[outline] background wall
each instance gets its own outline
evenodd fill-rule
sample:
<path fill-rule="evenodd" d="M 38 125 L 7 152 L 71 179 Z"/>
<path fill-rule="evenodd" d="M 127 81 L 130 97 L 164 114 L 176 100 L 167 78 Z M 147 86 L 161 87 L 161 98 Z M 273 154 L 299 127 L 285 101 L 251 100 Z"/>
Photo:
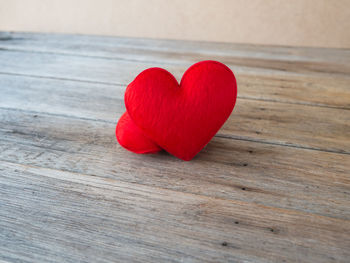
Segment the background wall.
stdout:
<path fill-rule="evenodd" d="M 7 31 L 28 31 L 73 33 L 141 37 L 216 41 L 244 43 L 308 46 L 350 48 L 350 0 L 0 0 L 0 30 Z"/>

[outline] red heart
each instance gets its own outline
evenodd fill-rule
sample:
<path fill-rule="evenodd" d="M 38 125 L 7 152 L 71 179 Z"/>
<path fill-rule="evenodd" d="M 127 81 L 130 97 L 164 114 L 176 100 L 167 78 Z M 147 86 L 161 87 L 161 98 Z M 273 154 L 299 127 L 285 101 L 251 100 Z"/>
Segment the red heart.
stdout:
<path fill-rule="evenodd" d="M 127 111 L 120 118 L 116 127 L 116 137 L 119 143 L 125 148 L 133 152 L 141 154 L 153 153 L 163 150 L 158 146 L 151 140 L 146 137 L 140 128 L 137 127 L 131 119 Z"/>
<path fill-rule="evenodd" d="M 128 85 L 125 95 L 125 104 L 131 119 L 123 126 L 131 127 L 136 126 L 131 130 L 137 130 L 138 138 L 143 138 L 148 142 L 154 142 L 154 147 L 158 145 L 165 150 L 183 160 L 191 160 L 213 137 L 228 118 L 234 107 L 237 94 L 237 87 L 234 75 L 230 69 L 221 63 L 213 61 L 204 61 L 195 64 L 186 71 L 179 85 L 174 77 L 164 69 L 158 68 L 151 68 L 144 71 L 137 76 L 133 82 Z M 140 141 L 131 137 L 126 136 L 129 140 L 129 150 L 133 150 Z M 117 139 L 124 147 L 128 144 L 123 140 Z M 143 152 L 138 150 L 134 152 Z"/>

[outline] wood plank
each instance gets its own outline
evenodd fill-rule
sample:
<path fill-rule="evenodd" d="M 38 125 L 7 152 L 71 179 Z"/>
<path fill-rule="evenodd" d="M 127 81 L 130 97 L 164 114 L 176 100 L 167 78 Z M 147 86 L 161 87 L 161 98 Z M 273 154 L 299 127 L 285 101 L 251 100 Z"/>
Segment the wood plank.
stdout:
<path fill-rule="evenodd" d="M 252 57 L 255 53 L 247 48 L 247 52 L 240 55 L 247 56 L 252 60 L 259 60 L 257 64 L 239 62 L 240 57 L 231 60 L 229 50 L 234 50 L 235 46 L 230 48 L 225 47 L 214 52 L 223 52 L 222 57 L 209 54 L 202 57 L 192 53 L 188 54 L 188 59 L 184 59 L 182 53 L 172 54 L 166 51 L 168 42 L 164 43 L 163 50 L 157 51 L 149 44 L 145 44 L 146 50 L 141 45 L 136 45 L 136 49 L 141 47 L 141 50 L 120 50 L 119 46 L 125 47 L 133 42 L 132 40 L 124 41 L 112 38 L 112 43 L 105 42 L 91 39 L 77 38 L 66 36 L 67 39 L 80 39 L 79 43 L 68 43 L 57 41 L 52 43 L 49 39 L 39 39 L 22 50 L 26 51 L 32 47 L 43 48 L 45 53 L 17 52 L 15 46 L 20 45 L 26 46 L 26 38 L 20 37 L 16 40 L 0 41 L 6 45 L 0 55 L 0 72 L 70 79 L 127 85 L 138 73 L 147 68 L 155 66 L 163 67 L 169 70 L 179 79 L 187 68 L 194 62 L 206 59 L 214 59 L 224 62 L 233 69 L 237 76 L 240 96 L 254 99 L 275 100 L 283 102 L 297 103 L 345 108 L 350 109 L 350 79 L 347 73 L 343 75 L 328 74 L 337 71 L 331 66 L 325 66 L 322 74 L 312 74 L 308 71 L 303 74 L 294 74 L 292 69 L 287 68 L 282 71 L 277 59 L 277 65 L 268 69 L 260 66 L 258 64 L 267 65 L 267 61 Z M 350 57 L 345 50 L 340 57 L 341 52 L 336 53 L 329 51 L 330 55 L 326 56 L 325 61 L 332 60 L 341 63 L 336 67 L 345 68 L 350 64 L 343 58 Z M 313 58 L 303 58 L 308 60 L 299 61 L 297 65 L 293 62 L 297 58 L 288 54 L 281 63 L 290 64 L 295 68 L 301 68 L 300 63 L 308 64 Z M 264 57 L 268 56 L 273 57 L 274 48 L 270 48 L 268 53 L 260 56 Z M 156 58 L 159 51 L 162 55 L 161 59 L 152 59 L 143 58 L 147 53 L 150 58 Z M 62 52 L 54 51 L 55 44 L 59 50 L 69 50 Z M 122 56 L 134 56 L 140 59 L 130 58 Z M 100 43 L 101 47 L 90 43 Z M 169 42 L 170 49 L 174 48 Z M 182 44 L 186 47 L 187 41 Z M 313 69 L 313 64 L 308 66 Z M 201 52 L 197 46 L 197 52 Z M 103 52 L 97 54 L 93 52 Z M 37 66 L 33 67 L 34 62 Z M 162 45 L 158 43 L 157 47 Z"/>
<path fill-rule="evenodd" d="M 3 204 L 0 213 L 0 242 L 1 258 L 13 261 L 67 261 L 74 262 L 88 260 L 106 262 L 118 261 L 147 262 L 161 261 L 168 262 L 289 262 L 346 262 L 350 256 L 348 248 L 350 244 L 350 225 L 347 221 L 241 202 L 224 200 L 177 192 L 113 180 L 108 180 L 98 177 L 0 161 L 0 192 Z"/>
<path fill-rule="evenodd" d="M 350 80 L 345 78 L 329 77 L 322 76 L 318 77 L 310 76 L 282 76 L 275 74 L 268 75 L 238 74 L 237 77 L 239 92 L 239 97 L 243 98 L 290 103 L 339 108 L 350 109 Z"/>
<path fill-rule="evenodd" d="M 219 132 L 218 136 L 223 136 L 238 139 L 259 141 L 268 143 L 343 153 L 350 153 L 350 111 L 346 110 L 333 108 L 313 107 L 302 105 L 277 103 L 277 102 L 260 101 L 241 98 L 228 121 Z M 85 118 L 102 120 L 115 123 L 125 110 L 123 99 L 124 86 L 118 86 L 57 80 L 40 79 L 20 76 L 14 80 L 13 76 L 0 75 L 0 88 L 2 95 L 0 99 L 0 107 L 27 110 Z"/>
<path fill-rule="evenodd" d="M 185 62 L 195 62 L 200 60 L 215 59 L 225 63 L 253 67 L 259 67 L 282 71 L 299 72 L 305 72 L 342 73 L 349 74 L 349 70 L 350 50 L 342 49 L 313 48 L 301 47 L 263 46 L 245 44 L 223 43 L 192 41 L 162 40 L 158 39 L 130 38 L 77 35 L 47 34 L 23 33 L 4 33 L 3 41 L 0 40 L 0 46 L 4 49 L 43 52 L 59 53 L 73 55 L 95 56 L 128 60 L 135 61 L 145 61 L 182 64 Z"/>
<path fill-rule="evenodd" d="M 92 175 L 127 182 L 169 189 L 183 192 L 247 202 L 317 214 L 330 217 L 350 220 L 350 165 L 350 155 L 339 154 L 278 146 L 252 142 L 227 139 L 216 137 L 192 162 L 184 162 L 164 153 L 153 155 L 139 155 L 128 152 L 119 146 L 114 137 L 114 123 L 101 122 L 12 110 L 0 110 L 0 144 L 1 160 L 6 161 Z"/>

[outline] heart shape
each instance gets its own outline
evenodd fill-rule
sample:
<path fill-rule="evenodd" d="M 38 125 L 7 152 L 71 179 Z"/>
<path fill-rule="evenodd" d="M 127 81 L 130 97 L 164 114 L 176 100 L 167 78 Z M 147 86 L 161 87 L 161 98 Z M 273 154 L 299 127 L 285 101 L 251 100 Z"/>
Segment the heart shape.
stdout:
<path fill-rule="evenodd" d="M 125 93 L 125 103 L 127 111 L 119 121 L 116 131 L 117 137 L 121 145 L 132 151 L 140 153 L 155 152 L 161 148 L 183 160 L 191 160 L 213 137 L 229 117 L 235 105 L 237 93 L 237 86 L 235 76 L 229 68 L 220 62 L 212 61 L 203 61 L 193 65 L 184 73 L 180 85 L 172 74 L 162 68 L 150 68 L 140 73 L 128 86 Z M 141 140 L 147 147 L 139 147 Z M 127 127 L 128 131 L 121 131 Z M 119 136 L 124 132 L 124 137 Z"/>

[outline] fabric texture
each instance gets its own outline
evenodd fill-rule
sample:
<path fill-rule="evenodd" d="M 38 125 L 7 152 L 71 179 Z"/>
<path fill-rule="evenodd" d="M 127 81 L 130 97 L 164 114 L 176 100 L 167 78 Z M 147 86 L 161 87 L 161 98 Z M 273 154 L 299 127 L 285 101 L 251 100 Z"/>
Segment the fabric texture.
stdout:
<path fill-rule="evenodd" d="M 171 154 L 183 160 L 191 160 L 213 137 L 229 117 L 235 105 L 237 94 L 237 86 L 234 74 L 228 67 L 221 63 L 214 61 L 202 61 L 191 66 L 184 74 L 179 85 L 173 75 L 161 68 L 150 68 L 140 73 L 128 86 L 125 93 L 125 103 L 128 116 L 122 116 L 117 127 L 117 138 L 121 145 L 130 150 L 138 153 L 149 152 L 162 148 Z M 128 130 L 118 131 L 123 128 Z M 146 140 L 141 142 L 142 138 Z M 141 149 L 146 146 L 144 150 Z"/>
<path fill-rule="evenodd" d="M 137 127 L 131 119 L 128 113 L 126 111 L 120 118 L 116 127 L 116 137 L 120 145 L 132 152 L 142 154 L 150 153 L 154 153 L 163 150 L 158 146 L 151 140 L 146 137 L 140 128 Z"/>

